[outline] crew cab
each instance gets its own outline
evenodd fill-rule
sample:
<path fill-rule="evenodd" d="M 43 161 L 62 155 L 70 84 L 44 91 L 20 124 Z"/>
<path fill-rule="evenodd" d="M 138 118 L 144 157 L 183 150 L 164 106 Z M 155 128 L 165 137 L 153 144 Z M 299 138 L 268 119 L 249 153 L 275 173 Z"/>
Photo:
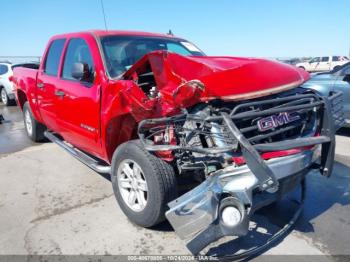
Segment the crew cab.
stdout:
<path fill-rule="evenodd" d="M 341 110 L 337 110 L 342 93 L 335 93 L 328 96 L 319 96 L 311 90 L 299 88 L 309 77 L 308 73 L 296 67 L 269 60 L 249 58 L 207 56 L 197 47 L 187 40 L 174 36 L 140 32 L 108 31 L 89 31 L 53 36 L 48 44 L 39 69 L 15 68 L 14 75 L 17 101 L 23 112 L 27 134 L 33 141 L 40 141 L 46 138 L 56 143 L 96 172 L 110 174 L 115 195 L 121 209 L 132 222 L 143 227 L 152 227 L 167 218 L 179 236 L 187 241 L 187 246 L 193 253 L 197 253 L 211 242 L 225 235 L 244 236 L 248 231 L 250 218 L 254 211 L 279 199 L 297 186 L 312 169 L 316 168 L 325 176 L 331 175 L 334 158 L 335 142 L 335 128 L 342 123 Z"/>
<path fill-rule="evenodd" d="M 299 63 L 296 64 L 297 67 L 305 70 L 309 72 L 320 72 L 329 71 L 334 69 L 336 70 L 341 66 L 349 61 L 348 57 L 344 56 L 325 56 L 323 57 L 315 57 L 310 60 L 310 61 Z"/>

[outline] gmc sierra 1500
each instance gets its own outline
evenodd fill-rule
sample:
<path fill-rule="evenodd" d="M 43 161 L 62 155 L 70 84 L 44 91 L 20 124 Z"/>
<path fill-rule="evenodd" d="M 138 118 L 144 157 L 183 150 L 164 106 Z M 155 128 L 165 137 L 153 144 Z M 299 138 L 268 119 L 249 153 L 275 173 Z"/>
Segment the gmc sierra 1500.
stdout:
<path fill-rule="evenodd" d="M 16 86 L 16 98 L 23 111 L 26 130 L 31 140 L 40 141 L 46 137 L 59 145 L 97 172 L 110 174 L 116 198 L 122 210 L 132 222 L 145 227 L 151 227 L 167 218 L 179 236 L 187 240 L 189 249 L 195 254 L 212 241 L 226 235 L 244 236 L 248 231 L 249 218 L 254 211 L 280 198 L 297 186 L 312 168 L 318 168 L 322 175 L 329 176 L 333 167 L 335 144 L 335 129 L 342 124 L 341 92 L 324 98 L 299 86 L 310 77 L 305 71 L 292 66 L 268 60 L 232 57 L 209 57 L 189 41 L 173 36 L 138 32 L 108 31 L 92 31 L 54 36 L 49 42 L 39 69 L 15 68 L 13 80 Z"/>

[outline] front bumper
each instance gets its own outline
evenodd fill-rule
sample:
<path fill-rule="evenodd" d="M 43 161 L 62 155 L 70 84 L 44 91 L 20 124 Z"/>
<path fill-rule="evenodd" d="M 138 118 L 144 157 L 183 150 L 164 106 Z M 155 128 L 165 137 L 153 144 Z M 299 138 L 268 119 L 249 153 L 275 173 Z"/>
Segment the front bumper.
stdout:
<path fill-rule="evenodd" d="M 312 163 L 316 162 L 320 155 L 320 147 L 316 146 L 313 150 L 309 150 L 298 154 L 279 158 L 266 161 L 268 166 L 276 176 L 279 185 L 277 190 L 272 189 L 265 192 L 255 190 L 260 182 L 247 165 L 236 168 L 231 166 L 218 171 L 197 187 L 168 204 L 170 208 L 165 215 L 181 239 L 188 240 L 187 246 L 192 253 L 196 254 L 206 246 L 212 242 L 224 236 L 231 235 L 242 236 L 247 234 L 250 217 L 256 210 L 273 202 L 279 199 L 292 190 L 304 177 L 310 170 Z M 229 204 L 235 206 L 240 210 L 242 217 L 241 221 L 237 226 L 233 227 L 225 226 L 220 217 L 220 209 L 228 204 L 228 198 L 231 203 Z M 230 196 L 229 198 L 222 197 L 223 195 Z"/>

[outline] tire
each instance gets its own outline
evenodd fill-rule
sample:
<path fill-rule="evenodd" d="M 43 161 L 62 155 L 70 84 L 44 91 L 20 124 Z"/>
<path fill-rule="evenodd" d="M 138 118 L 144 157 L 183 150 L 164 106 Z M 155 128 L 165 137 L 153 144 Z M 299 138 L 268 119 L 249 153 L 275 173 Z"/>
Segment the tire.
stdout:
<path fill-rule="evenodd" d="M 40 123 L 36 121 L 33 115 L 28 102 L 25 102 L 24 106 L 23 107 L 23 116 L 25 128 L 27 134 L 30 139 L 35 142 L 40 142 L 44 140 L 45 140 L 44 132 L 46 129 L 46 127 Z"/>
<path fill-rule="evenodd" d="M 151 227 L 165 220 L 166 204 L 177 197 L 177 186 L 175 174 L 173 167 L 164 161 L 151 154 L 144 148 L 139 140 L 133 140 L 120 145 L 113 154 L 112 163 L 112 172 L 111 176 L 112 184 L 115 196 L 120 207 L 129 220 L 138 225 L 144 227 Z M 135 181 L 141 181 L 145 180 L 147 192 L 144 191 L 145 187 L 143 182 L 137 186 Z M 130 173 L 130 169 L 132 170 L 133 180 L 129 178 Z M 133 204 L 128 203 L 129 196 L 132 201 Z M 138 168 L 141 172 L 137 175 Z M 141 185 L 143 185 L 141 190 Z"/>
<path fill-rule="evenodd" d="M 302 66 L 299 66 L 301 67 L 297 67 L 304 70 L 306 69 Z"/>
<path fill-rule="evenodd" d="M 4 104 L 4 105 L 8 106 L 16 104 L 15 103 L 15 101 L 9 98 L 4 87 L 2 89 L 1 87 L 0 94 L 1 100 Z"/>

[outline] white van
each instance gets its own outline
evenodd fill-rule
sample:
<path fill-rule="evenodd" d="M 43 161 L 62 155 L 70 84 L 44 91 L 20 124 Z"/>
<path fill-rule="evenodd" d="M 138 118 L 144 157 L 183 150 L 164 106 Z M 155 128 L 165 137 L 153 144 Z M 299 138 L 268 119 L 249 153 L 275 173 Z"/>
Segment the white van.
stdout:
<path fill-rule="evenodd" d="M 305 70 L 309 72 L 316 72 L 329 71 L 335 69 L 348 62 L 349 62 L 349 58 L 345 56 L 326 56 L 324 57 L 315 57 L 309 61 L 307 62 L 297 63 L 296 66 Z"/>

